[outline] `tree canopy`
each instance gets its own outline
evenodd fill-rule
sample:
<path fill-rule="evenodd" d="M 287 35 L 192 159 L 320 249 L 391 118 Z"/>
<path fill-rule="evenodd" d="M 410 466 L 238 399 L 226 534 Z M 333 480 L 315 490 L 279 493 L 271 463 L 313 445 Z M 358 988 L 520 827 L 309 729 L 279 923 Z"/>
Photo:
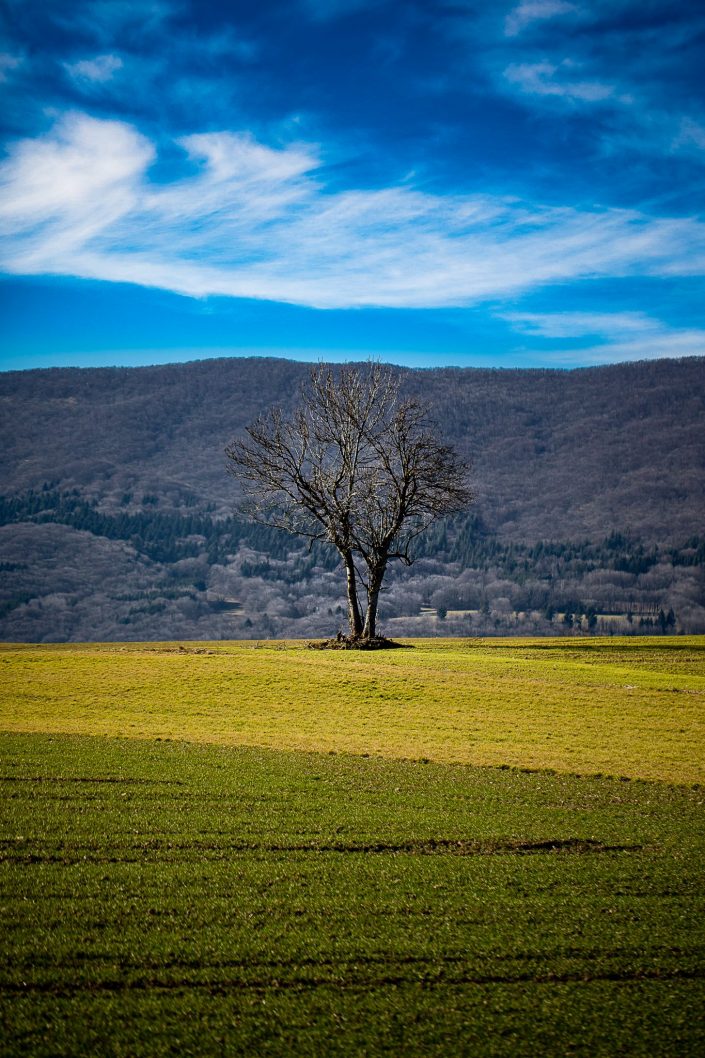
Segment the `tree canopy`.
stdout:
<path fill-rule="evenodd" d="M 242 483 L 246 495 L 245 510 L 257 520 L 312 540 L 327 541 L 337 549 L 346 573 L 350 640 L 367 642 L 375 639 L 379 595 L 389 560 L 397 559 L 408 565 L 413 561 L 413 542 L 436 519 L 467 508 L 473 497 L 467 483 L 467 467 L 451 447 L 438 440 L 425 403 L 401 395 L 399 373 L 376 363 L 335 368 L 320 366 L 314 368 L 294 412 L 287 414 L 280 408 L 270 409 L 246 429 L 247 436 L 227 446 L 228 471 Z M 364 616 L 360 601 L 360 584 L 366 593 Z"/>

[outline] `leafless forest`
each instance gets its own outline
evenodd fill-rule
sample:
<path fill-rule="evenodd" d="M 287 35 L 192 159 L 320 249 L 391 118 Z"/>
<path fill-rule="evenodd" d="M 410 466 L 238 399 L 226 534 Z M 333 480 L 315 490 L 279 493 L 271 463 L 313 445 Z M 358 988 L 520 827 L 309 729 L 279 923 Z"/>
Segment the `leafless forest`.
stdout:
<path fill-rule="evenodd" d="M 33 371 L 0 375 L 2 414 L 2 498 L 0 502 L 1 636 L 5 640 L 174 639 L 304 637 L 334 634 L 345 622 L 345 589 L 335 555 L 319 543 L 309 551 L 305 542 L 249 523 L 238 515 L 236 487 L 225 471 L 224 449 L 258 413 L 275 403 L 290 408 L 309 369 L 303 364 L 263 359 L 226 359 L 166 367 Z M 454 635 L 705 632 L 705 360 L 690 357 L 574 371 L 402 370 L 402 390 L 431 401 L 440 434 L 473 464 L 472 483 L 477 499 L 467 512 L 437 525 L 419 542 L 413 566 L 389 572 L 378 619 L 384 633 L 396 635 Z"/>

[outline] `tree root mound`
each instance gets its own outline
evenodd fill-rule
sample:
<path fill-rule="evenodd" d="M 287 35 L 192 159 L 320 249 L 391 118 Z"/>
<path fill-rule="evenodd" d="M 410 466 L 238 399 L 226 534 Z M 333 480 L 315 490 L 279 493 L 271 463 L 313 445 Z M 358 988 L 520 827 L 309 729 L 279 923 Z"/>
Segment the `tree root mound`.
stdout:
<path fill-rule="evenodd" d="M 307 643 L 310 649 L 325 650 L 376 650 L 406 648 L 410 648 L 411 644 L 403 644 L 382 636 L 366 637 L 368 638 L 346 636 L 341 631 L 336 636 L 327 640 Z"/>

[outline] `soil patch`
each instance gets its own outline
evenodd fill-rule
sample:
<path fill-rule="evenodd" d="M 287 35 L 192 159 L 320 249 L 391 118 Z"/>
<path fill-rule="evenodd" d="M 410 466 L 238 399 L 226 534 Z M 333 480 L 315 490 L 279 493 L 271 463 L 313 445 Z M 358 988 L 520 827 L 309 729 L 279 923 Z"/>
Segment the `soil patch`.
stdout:
<path fill-rule="evenodd" d="M 342 632 L 338 632 L 336 636 L 327 640 L 307 643 L 309 649 L 326 650 L 378 650 L 404 648 L 412 648 L 412 644 L 404 644 L 379 636 L 365 638 L 345 636 Z"/>

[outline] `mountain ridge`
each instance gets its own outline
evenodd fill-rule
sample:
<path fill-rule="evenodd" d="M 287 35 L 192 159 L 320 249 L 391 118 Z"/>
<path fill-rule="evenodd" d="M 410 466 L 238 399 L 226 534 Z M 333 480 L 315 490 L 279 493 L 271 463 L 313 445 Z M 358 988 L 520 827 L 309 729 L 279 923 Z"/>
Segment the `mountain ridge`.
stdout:
<path fill-rule="evenodd" d="M 702 523 L 705 467 L 705 358 L 684 358 L 573 370 L 456 368 L 400 369 L 406 388 L 429 400 L 441 434 L 472 461 L 483 517 L 501 537 L 535 541 L 548 535 L 601 537 L 611 530 L 628 528 L 649 539 L 675 539 L 697 531 Z M 84 488 L 107 499 L 117 491 L 158 489 L 181 483 L 201 502 L 214 502 L 223 513 L 233 502 L 233 486 L 224 473 L 223 448 L 256 414 L 273 403 L 290 404 L 310 365 L 277 359 L 225 358 L 150 367 L 37 369 L 0 375 L 0 400 L 5 410 L 0 463 L 4 493 L 39 487 L 47 480 Z M 51 450 L 42 449 L 40 422 L 51 435 Z M 674 505 L 661 517 L 653 505 Z M 534 479 L 535 489 L 527 489 L 527 477 Z"/>
<path fill-rule="evenodd" d="M 338 590 L 335 565 L 319 553 L 309 561 L 297 556 L 301 542 L 260 537 L 232 519 L 238 490 L 225 471 L 224 448 L 258 413 L 274 403 L 291 407 L 311 365 L 295 361 L 253 357 L 213 359 L 144 367 L 38 369 L 0 374 L 0 462 L 6 521 L 0 534 L 0 567 L 3 571 L 3 638 L 153 638 L 330 632 Z M 705 519 L 705 358 L 682 358 L 574 369 L 398 368 L 405 391 L 428 400 L 440 434 L 472 462 L 472 483 L 478 497 L 467 517 L 429 537 L 422 561 L 407 574 L 392 577 L 386 612 L 413 633 L 430 609 L 470 614 L 477 630 L 512 631 L 509 614 L 560 609 L 647 615 L 674 610 L 684 630 L 705 618 L 705 592 L 698 556 Z M 535 549 L 547 541 L 561 542 L 550 562 Z M 240 626 L 222 610 L 235 600 L 244 617 Z M 188 534 L 189 512 L 202 518 L 194 538 Z M 531 618 L 535 632 L 556 628 Z M 464 592 L 453 594 L 452 580 L 465 582 Z M 407 614 L 404 593 L 417 609 Z M 111 582 L 110 567 L 123 571 Z M 608 540 L 623 540 L 616 552 Z"/>

